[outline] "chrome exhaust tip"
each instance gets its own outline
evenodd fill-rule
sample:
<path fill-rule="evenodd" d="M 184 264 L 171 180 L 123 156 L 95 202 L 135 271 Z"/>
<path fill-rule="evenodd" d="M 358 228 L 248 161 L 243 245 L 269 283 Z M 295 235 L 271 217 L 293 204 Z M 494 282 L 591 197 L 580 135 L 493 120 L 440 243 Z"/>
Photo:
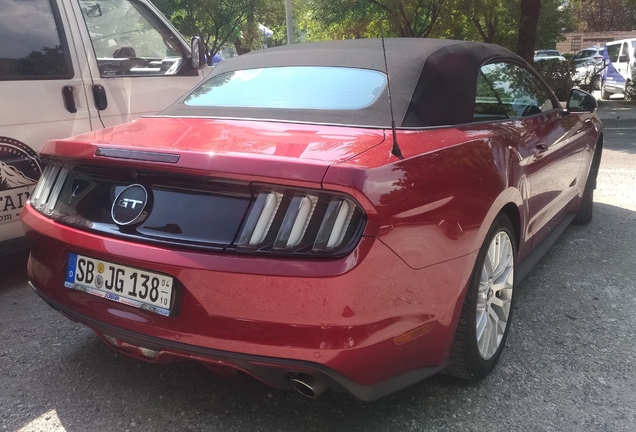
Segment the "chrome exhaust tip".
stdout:
<path fill-rule="evenodd" d="M 290 379 L 290 386 L 299 393 L 307 397 L 315 398 L 319 395 L 326 390 L 327 386 L 323 381 L 317 378 L 310 375 L 304 374 L 298 374 Z"/>

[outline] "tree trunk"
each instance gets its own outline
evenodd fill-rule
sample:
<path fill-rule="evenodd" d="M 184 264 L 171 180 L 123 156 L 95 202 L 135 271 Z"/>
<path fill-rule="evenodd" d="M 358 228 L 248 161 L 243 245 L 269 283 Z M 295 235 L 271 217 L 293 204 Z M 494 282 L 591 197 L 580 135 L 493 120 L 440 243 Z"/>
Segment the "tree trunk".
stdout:
<path fill-rule="evenodd" d="M 541 0 L 521 0 L 521 13 L 519 27 L 517 50 L 517 54 L 532 64 L 533 60 L 537 34 L 538 22 L 541 9 Z"/>

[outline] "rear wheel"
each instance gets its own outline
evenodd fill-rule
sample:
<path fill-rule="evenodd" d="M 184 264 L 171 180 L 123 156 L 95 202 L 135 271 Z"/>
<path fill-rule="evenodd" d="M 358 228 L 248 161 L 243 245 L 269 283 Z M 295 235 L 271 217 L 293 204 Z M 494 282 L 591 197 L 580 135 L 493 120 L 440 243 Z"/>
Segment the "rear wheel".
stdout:
<path fill-rule="evenodd" d="M 593 212 L 594 191 L 602 154 L 602 139 L 600 139 L 596 146 L 596 147 L 589 173 L 586 182 L 582 198 L 581 205 L 573 221 L 575 224 L 587 224 L 592 220 Z"/>
<path fill-rule="evenodd" d="M 634 89 L 631 80 L 627 80 L 623 94 L 624 94 L 624 100 L 629 101 L 631 101 L 633 96 Z"/>
<path fill-rule="evenodd" d="M 590 187 L 590 184 L 588 183 L 585 188 L 582 199 L 581 206 L 574 219 L 573 222 L 577 224 L 585 224 L 589 223 L 592 219 L 593 215 L 593 197 L 594 189 Z"/>
<path fill-rule="evenodd" d="M 447 370 L 447 374 L 466 379 L 479 379 L 484 377 L 495 367 L 503 350 L 510 326 L 512 311 L 516 257 L 516 249 L 514 232 L 510 221 L 506 215 L 500 214 L 490 229 L 485 241 L 479 252 L 463 306 Z"/>

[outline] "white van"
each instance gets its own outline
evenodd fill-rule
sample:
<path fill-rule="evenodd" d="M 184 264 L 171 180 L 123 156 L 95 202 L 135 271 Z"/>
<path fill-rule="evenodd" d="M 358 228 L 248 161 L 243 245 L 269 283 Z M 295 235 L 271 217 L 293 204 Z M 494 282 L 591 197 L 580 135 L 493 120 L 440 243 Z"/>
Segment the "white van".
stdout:
<path fill-rule="evenodd" d="M 636 38 L 607 42 L 603 52 L 604 69 L 601 74 L 601 81 L 602 99 L 609 99 L 611 95 L 619 93 L 624 94 L 628 82 L 632 81 L 632 75 L 636 59 L 635 52 L 636 42 Z"/>
<path fill-rule="evenodd" d="M 0 255 L 26 247 L 20 222 L 19 215 L 41 173 L 37 154 L 47 140 L 62 138 L 129 121 L 143 115 L 154 114 L 162 110 L 203 79 L 205 63 L 204 50 L 200 39 L 195 37 L 190 45 L 148 0 L 0 0 Z"/>

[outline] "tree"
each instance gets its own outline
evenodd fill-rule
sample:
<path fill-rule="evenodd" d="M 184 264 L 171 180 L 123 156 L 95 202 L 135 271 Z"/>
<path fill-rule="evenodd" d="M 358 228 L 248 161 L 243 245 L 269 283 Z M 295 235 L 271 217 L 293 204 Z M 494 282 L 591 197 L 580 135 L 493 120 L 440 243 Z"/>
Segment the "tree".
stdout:
<path fill-rule="evenodd" d="M 541 0 L 520 0 L 521 10 L 519 25 L 519 29 L 517 47 L 516 53 L 530 63 L 534 62 L 533 61 L 538 26 L 541 9 Z"/>
<path fill-rule="evenodd" d="M 636 25 L 636 1 L 632 0 L 575 0 L 574 5 L 575 13 L 580 25 L 579 30 L 590 32 L 621 31 L 632 30 Z"/>
<path fill-rule="evenodd" d="M 489 43 L 493 43 L 498 33 L 500 21 L 507 11 L 502 0 L 470 0 L 467 4 L 471 22 L 472 22 L 481 38 L 483 42 Z"/>
<path fill-rule="evenodd" d="M 374 6 L 385 14 L 392 27 L 400 37 L 428 37 L 441 12 L 445 0 L 368 0 L 371 5 Z"/>
<path fill-rule="evenodd" d="M 256 0 L 159 0 L 156 5 L 168 16 L 177 29 L 186 36 L 199 36 L 213 56 L 226 43 L 235 38 L 239 27 L 246 19 L 250 8 L 250 4 Z"/>
<path fill-rule="evenodd" d="M 385 27 L 386 36 L 409 37 L 428 37 L 443 10 L 444 0 L 346 0 L 342 1 L 332 0 L 312 0 L 309 13 L 312 18 L 318 20 L 319 26 L 311 26 L 320 38 L 329 39 L 329 35 L 336 36 L 335 38 L 344 38 L 379 37 L 382 32 L 380 21 L 387 21 L 389 29 Z M 303 20 L 306 25 L 307 20 Z"/>

